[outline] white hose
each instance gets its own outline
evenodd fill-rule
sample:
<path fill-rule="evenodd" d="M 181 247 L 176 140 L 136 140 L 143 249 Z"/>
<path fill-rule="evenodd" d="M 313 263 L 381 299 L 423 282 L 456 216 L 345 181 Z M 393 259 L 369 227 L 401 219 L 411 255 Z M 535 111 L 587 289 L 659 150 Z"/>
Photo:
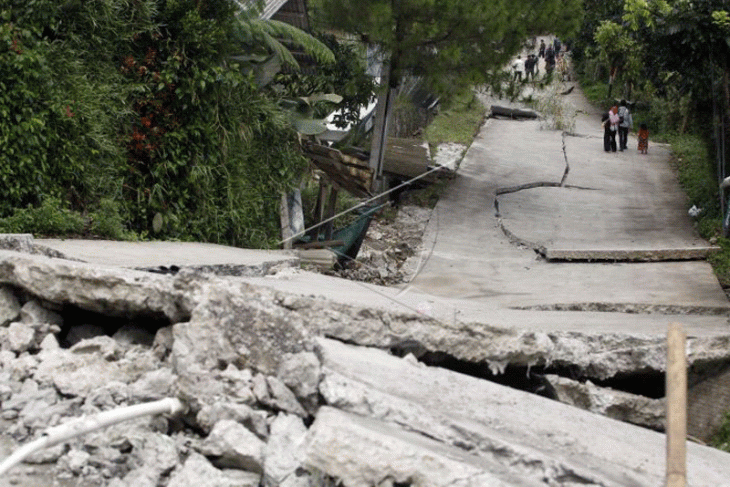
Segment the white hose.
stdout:
<path fill-rule="evenodd" d="M 176 415 L 184 411 L 185 407 L 181 401 L 175 398 L 167 398 L 157 401 L 125 407 L 99 413 L 91 416 L 78 418 L 61 425 L 49 428 L 43 433 L 41 437 L 20 448 L 0 463 L 0 477 L 33 453 L 96 430 L 102 429 L 114 424 L 136 418 L 150 415 L 165 414 Z"/>

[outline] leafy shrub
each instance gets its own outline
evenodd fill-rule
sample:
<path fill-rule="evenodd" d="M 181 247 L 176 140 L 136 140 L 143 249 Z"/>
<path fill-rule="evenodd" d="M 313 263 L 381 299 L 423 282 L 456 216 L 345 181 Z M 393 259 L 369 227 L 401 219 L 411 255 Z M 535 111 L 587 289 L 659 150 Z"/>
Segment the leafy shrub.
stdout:
<path fill-rule="evenodd" d="M 15 209 L 12 215 L 0 220 L 0 233 L 30 233 L 44 235 L 58 235 L 79 234 L 83 232 L 85 225 L 85 219 L 78 213 L 64 207 L 60 199 L 53 197 L 47 197 L 40 206 Z"/>
<path fill-rule="evenodd" d="M 723 451 L 730 452 L 730 410 L 725 415 L 724 420 L 720 427 L 716 433 L 711 440 L 710 445 Z"/>
<path fill-rule="evenodd" d="M 702 214 L 704 218 L 716 218 L 720 216 L 720 210 L 718 192 L 718 185 L 713 162 L 706 142 L 701 137 L 693 135 L 669 136 L 668 137 L 674 157 L 674 163 L 678 173 L 679 180 L 688 197 L 688 204 L 704 209 Z"/>
<path fill-rule="evenodd" d="M 103 198 L 100 203 L 98 210 L 94 212 L 90 215 L 90 233 L 96 236 L 117 240 L 126 240 L 135 239 L 136 235 L 125 229 L 124 220 L 120 212 L 120 204 L 110 198 Z"/>

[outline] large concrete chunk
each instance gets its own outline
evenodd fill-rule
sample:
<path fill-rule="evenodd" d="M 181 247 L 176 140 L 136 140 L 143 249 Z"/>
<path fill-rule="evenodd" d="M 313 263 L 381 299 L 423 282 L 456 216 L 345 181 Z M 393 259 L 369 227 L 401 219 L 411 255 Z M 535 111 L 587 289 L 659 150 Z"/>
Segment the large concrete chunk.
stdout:
<path fill-rule="evenodd" d="M 286 354 L 297 353 L 312 347 L 310 327 L 314 325 L 280 304 L 276 295 L 267 289 L 260 290 L 244 283 L 222 280 L 213 280 L 201 287 L 200 304 L 194 309 L 189 323 L 179 323 L 173 327 L 174 340 L 172 358 L 177 373 L 182 374 L 199 370 L 213 370 L 225 364 L 233 363 L 240 368 L 251 368 L 267 374 L 276 374 L 280 361 Z"/>
<path fill-rule="evenodd" d="M 306 449 L 306 461 L 309 466 L 325 472 L 341 481 L 345 487 L 367 487 L 397 483 L 421 487 L 536 486 L 545 484 L 536 479 L 525 478 L 516 469 L 511 471 L 507 466 L 476 456 L 458 448 L 403 429 L 388 423 L 325 407 L 320 411 L 308 434 Z"/>
<path fill-rule="evenodd" d="M 321 339 L 316 342 L 324 377 L 320 390 L 327 404 L 355 413 L 394 423 L 447 444 L 457 445 L 475 455 L 521 470 L 523 477 L 555 482 L 569 478 L 578 483 L 611 486 L 638 485 L 660 485 L 664 477 L 665 435 L 594 414 L 541 397 L 442 369 L 413 364 L 378 350 L 353 347 L 331 340 Z M 722 486 L 730 476 L 730 455 L 708 447 L 688 444 L 689 484 L 695 486 Z"/>
<path fill-rule="evenodd" d="M 24 289 L 36 296 L 48 301 L 59 304 L 70 303 L 87 310 L 114 316 L 141 314 L 163 316 L 173 322 L 181 321 L 189 317 L 191 304 L 186 300 L 191 290 L 180 289 L 183 280 L 143 272 L 97 266 L 64 260 L 0 250 L 0 284 L 10 284 Z"/>

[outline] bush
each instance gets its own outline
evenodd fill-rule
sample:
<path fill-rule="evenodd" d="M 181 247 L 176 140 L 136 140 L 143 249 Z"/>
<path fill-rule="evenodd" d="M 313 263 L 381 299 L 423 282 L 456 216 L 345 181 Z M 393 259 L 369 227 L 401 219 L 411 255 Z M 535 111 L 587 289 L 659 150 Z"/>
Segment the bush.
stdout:
<path fill-rule="evenodd" d="M 723 451 L 730 452 L 730 411 L 726 412 L 724 420 L 717 432 L 713 437 L 710 443 L 710 445 Z"/>
<path fill-rule="evenodd" d="M 0 217 L 6 227 L 56 234 L 80 232 L 78 227 L 59 225 L 72 217 L 61 213 L 55 215 L 57 225 L 41 228 L 32 215 L 51 204 L 91 216 L 91 232 L 110 238 L 122 238 L 150 233 L 153 220 L 163 222 L 156 237 L 208 241 L 243 246 L 271 246 L 279 239 L 278 194 L 296 184 L 306 163 L 296 147 L 296 138 L 286 115 L 230 57 L 241 47 L 234 43 L 236 29 L 235 4 L 227 0 L 159 2 L 155 0 L 118 0 L 58 2 L 53 0 L 9 0 L 9 7 L 0 7 L 0 143 L 5 161 L 0 166 Z"/>
<path fill-rule="evenodd" d="M 0 233 L 29 233 L 47 236 L 54 235 L 82 234 L 85 226 L 85 219 L 79 214 L 64 207 L 60 199 L 53 197 L 47 197 L 39 207 L 29 207 L 22 209 L 16 209 L 11 216 L 0 220 Z"/>
<path fill-rule="evenodd" d="M 719 190 L 714 165 L 707 142 L 697 135 L 668 135 L 667 139 L 671 145 L 672 152 L 674 156 L 673 160 L 678 173 L 679 181 L 688 196 L 688 204 L 696 206 L 703 209 L 702 218 L 720 218 Z"/>

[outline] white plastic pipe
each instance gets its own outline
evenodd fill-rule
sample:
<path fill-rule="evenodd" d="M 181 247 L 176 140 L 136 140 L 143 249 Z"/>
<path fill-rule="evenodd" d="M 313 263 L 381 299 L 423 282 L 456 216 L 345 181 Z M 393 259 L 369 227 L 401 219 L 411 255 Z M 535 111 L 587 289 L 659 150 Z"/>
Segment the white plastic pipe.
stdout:
<path fill-rule="evenodd" d="M 90 416 L 80 417 L 62 425 L 49 428 L 43 433 L 41 437 L 18 449 L 0 464 L 0 477 L 33 453 L 58 444 L 93 431 L 102 429 L 114 424 L 149 415 L 165 414 L 176 415 L 182 413 L 185 409 L 184 403 L 175 398 L 167 398 L 157 401 L 125 407 L 103 412 Z"/>

